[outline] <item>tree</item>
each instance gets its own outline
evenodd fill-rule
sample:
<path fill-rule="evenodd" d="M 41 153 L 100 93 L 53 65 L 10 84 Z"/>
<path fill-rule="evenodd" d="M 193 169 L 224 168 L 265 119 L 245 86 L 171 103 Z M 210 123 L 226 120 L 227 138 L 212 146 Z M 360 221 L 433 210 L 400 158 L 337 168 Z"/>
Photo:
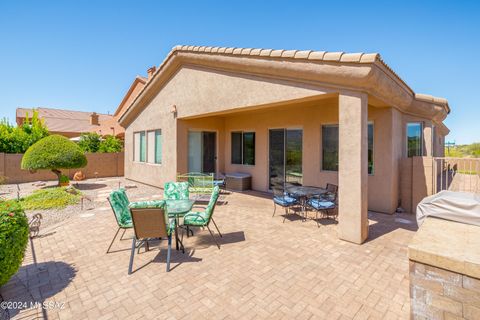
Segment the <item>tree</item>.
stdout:
<path fill-rule="evenodd" d="M 120 152 L 122 149 L 122 144 L 121 140 L 111 135 L 108 135 L 104 137 L 104 138 L 100 143 L 99 147 L 98 152 L 105 153 L 111 153 Z"/>
<path fill-rule="evenodd" d="M 59 185 L 62 174 L 60 169 L 67 169 L 80 168 L 86 166 L 87 160 L 79 146 L 65 137 L 58 135 L 51 135 L 40 140 L 31 146 L 25 153 L 22 159 L 21 167 L 26 170 L 35 171 L 41 169 L 49 169 L 58 176 Z"/>
<path fill-rule="evenodd" d="M 23 124 L 19 126 L 12 126 L 6 119 L 0 120 L 0 152 L 9 153 L 23 153 L 32 145 L 39 140 L 49 135 L 47 128 L 43 122 L 38 116 L 38 112 L 34 111 L 32 116 L 30 119 L 27 112 L 26 118 Z"/>
<path fill-rule="evenodd" d="M 90 132 L 92 133 L 85 133 L 80 136 L 80 141 L 79 139 L 78 146 L 85 152 L 94 153 L 99 151 L 101 140 L 101 136 L 94 132 Z"/>

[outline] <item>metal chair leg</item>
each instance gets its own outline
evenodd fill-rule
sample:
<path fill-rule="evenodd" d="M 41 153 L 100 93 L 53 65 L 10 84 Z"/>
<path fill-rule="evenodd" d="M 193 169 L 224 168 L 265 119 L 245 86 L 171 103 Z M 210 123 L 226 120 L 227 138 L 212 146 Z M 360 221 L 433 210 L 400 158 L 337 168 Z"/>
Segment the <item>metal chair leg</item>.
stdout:
<path fill-rule="evenodd" d="M 120 238 L 120 240 L 127 240 L 123 238 L 124 234 L 125 236 L 126 230 L 127 229 L 123 229 L 123 232 Z"/>
<path fill-rule="evenodd" d="M 276 209 L 276 205 L 274 201 L 274 211 L 272 217 L 276 216 L 275 215 Z"/>
<path fill-rule="evenodd" d="M 286 206 L 285 208 L 285 213 L 284 218 L 282 223 L 284 223 L 287 215 L 288 213 Z"/>
<path fill-rule="evenodd" d="M 135 235 L 132 240 L 132 246 L 130 260 L 129 264 L 128 273 L 130 275 L 132 273 L 133 263 L 135 253 L 136 245 L 136 240 Z"/>
<path fill-rule="evenodd" d="M 111 248 L 111 247 L 113 244 L 121 228 L 119 227 L 116 232 L 106 252 L 108 254 Z"/>
<path fill-rule="evenodd" d="M 219 250 L 220 248 L 220 246 L 212 231 L 211 230 L 207 224 L 207 228 L 215 242 L 218 248 Z"/>
<path fill-rule="evenodd" d="M 215 222 L 213 218 L 213 216 L 211 219 L 214 224 L 215 227 L 221 238 L 222 237 L 223 237 L 221 233 L 218 228 L 218 227 Z"/>
<path fill-rule="evenodd" d="M 171 250 L 171 241 L 172 243 L 171 235 L 169 235 L 168 238 L 168 243 L 167 260 L 166 271 L 169 272 L 170 270 L 170 266 Z"/>

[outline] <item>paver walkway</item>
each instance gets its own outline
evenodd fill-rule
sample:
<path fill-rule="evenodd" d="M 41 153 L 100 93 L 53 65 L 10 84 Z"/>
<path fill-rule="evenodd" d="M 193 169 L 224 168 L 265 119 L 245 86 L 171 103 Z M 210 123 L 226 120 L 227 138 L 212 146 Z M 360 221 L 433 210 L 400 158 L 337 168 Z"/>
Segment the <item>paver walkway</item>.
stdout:
<path fill-rule="evenodd" d="M 131 240 L 117 241 L 113 247 L 114 253 L 104 254 L 116 229 L 114 218 L 105 200 L 108 191 L 118 183 L 106 181 L 103 188 L 98 189 L 95 208 L 42 231 L 40 237 L 33 239 L 21 270 L 0 292 L 5 301 L 44 302 L 48 308 L 25 308 L 19 311 L 10 310 L 12 318 L 86 319 L 145 319 L 255 319 L 260 318 L 283 319 L 403 319 L 409 318 L 409 299 L 407 245 L 417 227 L 411 215 L 391 216 L 370 212 L 370 240 L 362 246 L 338 240 L 335 225 L 324 222 L 319 229 L 314 221 L 288 220 L 284 224 L 280 211 L 272 218 L 273 207 L 271 199 L 260 193 L 233 193 L 221 197 L 229 203 L 217 206 L 214 217 L 223 235 L 219 251 L 206 231 L 197 231 L 195 236 L 185 240 L 186 253 L 174 252 L 172 256 L 172 271 L 165 273 L 166 244 L 136 256 L 134 266 L 138 270 L 128 277 L 127 272 Z M 150 196 L 155 189 L 139 184 L 132 201 Z M 155 190 L 154 195 L 158 198 L 162 190 Z"/>

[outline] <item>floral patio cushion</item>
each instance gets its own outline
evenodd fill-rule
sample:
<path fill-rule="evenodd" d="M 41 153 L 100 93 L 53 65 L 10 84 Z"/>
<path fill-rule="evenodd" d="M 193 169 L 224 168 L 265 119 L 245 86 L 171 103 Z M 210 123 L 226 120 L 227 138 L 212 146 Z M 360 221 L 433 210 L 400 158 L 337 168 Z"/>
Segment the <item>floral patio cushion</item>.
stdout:
<path fill-rule="evenodd" d="M 117 220 L 119 227 L 126 228 L 132 228 L 132 221 L 128 205 L 129 205 L 129 201 L 125 191 L 125 189 L 119 189 L 111 192 L 109 197 L 111 205 Z"/>
<path fill-rule="evenodd" d="M 167 182 L 164 186 L 164 199 L 173 200 L 184 200 L 189 199 L 189 189 L 188 182 Z"/>
<path fill-rule="evenodd" d="M 184 216 L 184 225 L 202 226 L 207 225 L 213 213 L 213 210 L 219 196 L 219 186 L 214 186 L 212 194 L 210 200 L 204 212 L 198 212 L 192 211 L 188 213 Z"/>

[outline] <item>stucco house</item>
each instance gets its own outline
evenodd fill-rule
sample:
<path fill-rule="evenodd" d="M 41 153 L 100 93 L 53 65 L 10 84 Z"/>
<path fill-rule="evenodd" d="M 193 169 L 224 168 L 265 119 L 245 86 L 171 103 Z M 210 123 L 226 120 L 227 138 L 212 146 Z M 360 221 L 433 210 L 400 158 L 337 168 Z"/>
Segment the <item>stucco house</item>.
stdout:
<path fill-rule="evenodd" d="M 339 184 L 339 238 L 361 244 L 368 236 L 367 209 L 392 214 L 400 203 L 400 160 L 412 156 L 442 156 L 444 139 L 450 130 L 442 123 L 451 110 L 446 99 L 416 93 L 375 53 L 359 53 L 183 46 L 176 46 L 169 54 L 119 119 L 120 124 L 125 128 L 125 176 L 130 179 L 161 187 L 164 182 L 175 180 L 176 174 L 194 171 L 213 172 L 243 172 L 252 174 L 252 189 L 267 192 L 273 182 L 294 180 L 305 185 L 324 186 L 327 182 Z"/>

